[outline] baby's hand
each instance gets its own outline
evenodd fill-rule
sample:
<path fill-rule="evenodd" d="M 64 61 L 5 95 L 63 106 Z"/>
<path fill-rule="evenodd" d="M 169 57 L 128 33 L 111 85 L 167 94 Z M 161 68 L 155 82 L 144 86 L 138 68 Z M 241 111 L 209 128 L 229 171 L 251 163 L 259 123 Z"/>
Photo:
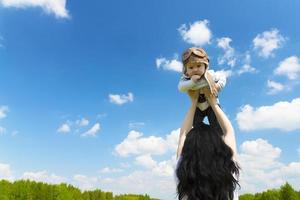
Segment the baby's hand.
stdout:
<path fill-rule="evenodd" d="M 201 76 L 197 75 L 193 75 L 191 78 L 194 83 L 195 81 L 195 83 L 200 80 Z"/>

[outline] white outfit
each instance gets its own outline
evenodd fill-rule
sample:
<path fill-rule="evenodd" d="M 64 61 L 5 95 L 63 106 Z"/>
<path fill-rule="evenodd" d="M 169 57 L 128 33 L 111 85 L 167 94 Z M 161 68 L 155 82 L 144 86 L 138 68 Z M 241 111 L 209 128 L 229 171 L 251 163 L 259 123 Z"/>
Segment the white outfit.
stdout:
<path fill-rule="evenodd" d="M 178 87 L 179 91 L 183 92 L 187 92 L 189 90 L 197 90 L 204 87 L 208 86 L 208 85 L 207 81 L 203 78 L 202 77 L 199 81 L 195 82 L 190 78 L 183 74 L 182 75 L 178 84 Z M 226 77 L 225 75 L 218 72 L 214 72 L 213 70 L 208 70 L 209 73 L 212 77 L 214 82 L 219 85 L 221 91 L 225 86 L 226 84 Z M 206 101 L 202 102 L 198 102 L 197 107 L 202 111 L 206 110 L 209 106 L 208 102 Z M 218 97 L 217 99 L 217 103 L 220 104 Z"/>

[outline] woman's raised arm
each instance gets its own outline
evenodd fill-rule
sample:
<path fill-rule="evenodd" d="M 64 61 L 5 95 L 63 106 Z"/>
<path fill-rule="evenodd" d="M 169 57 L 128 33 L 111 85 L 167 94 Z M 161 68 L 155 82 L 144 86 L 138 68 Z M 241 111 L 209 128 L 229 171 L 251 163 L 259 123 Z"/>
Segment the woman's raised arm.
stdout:
<path fill-rule="evenodd" d="M 180 157 L 184 143 L 186 136 L 186 135 L 192 128 L 192 126 L 196 109 L 197 104 L 199 95 L 199 90 L 189 90 L 188 93 L 191 99 L 191 105 L 187 113 L 183 122 L 180 130 L 179 141 L 177 151 L 177 159 Z"/>
<path fill-rule="evenodd" d="M 224 141 L 233 151 L 233 160 L 237 161 L 237 151 L 235 135 L 234 130 L 231 123 L 226 115 L 217 103 L 216 100 L 215 96 L 211 94 L 209 90 L 205 90 L 207 91 L 204 91 L 206 98 L 208 101 L 213 110 L 220 125 L 224 133 Z"/>

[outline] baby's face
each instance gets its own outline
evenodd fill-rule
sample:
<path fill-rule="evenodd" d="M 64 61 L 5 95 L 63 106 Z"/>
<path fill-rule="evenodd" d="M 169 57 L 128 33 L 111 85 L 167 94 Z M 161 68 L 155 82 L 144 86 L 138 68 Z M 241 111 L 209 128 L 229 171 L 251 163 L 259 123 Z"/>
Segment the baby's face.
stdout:
<path fill-rule="evenodd" d="M 197 75 L 202 76 L 204 74 L 205 70 L 205 63 L 199 62 L 190 62 L 186 64 L 186 74 L 189 78 L 190 77 L 194 75 Z"/>

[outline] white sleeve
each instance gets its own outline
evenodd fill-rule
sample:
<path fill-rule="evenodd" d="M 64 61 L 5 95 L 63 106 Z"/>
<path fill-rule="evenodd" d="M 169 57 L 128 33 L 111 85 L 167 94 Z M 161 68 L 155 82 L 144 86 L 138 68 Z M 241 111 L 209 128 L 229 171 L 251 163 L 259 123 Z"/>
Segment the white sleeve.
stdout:
<path fill-rule="evenodd" d="M 179 82 L 178 87 L 179 91 L 184 92 L 186 92 L 191 89 L 197 84 L 195 83 L 190 79 L 187 79 L 183 77 L 182 76 Z"/>
<path fill-rule="evenodd" d="M 214 70 L 209 70 L 209 71 L 211 74 L 213 78 L 213 79 L 217 85 L 218 84 L 220 86 L 220 90 L 221 90 L 225 87 L 226 83 L 226 76 L 223 74 L 217 71 L 218 72 L 212 71 Z"/>

